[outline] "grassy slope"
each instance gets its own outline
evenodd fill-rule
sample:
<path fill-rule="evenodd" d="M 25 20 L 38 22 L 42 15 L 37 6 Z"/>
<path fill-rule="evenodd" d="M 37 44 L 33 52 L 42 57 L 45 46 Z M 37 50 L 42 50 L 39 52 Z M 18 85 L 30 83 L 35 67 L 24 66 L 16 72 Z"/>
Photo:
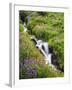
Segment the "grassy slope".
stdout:
<path fill-rule="evenodd" d="M 38 38 L 48 42 L 51 47 L 52 45 L 54 53 L 56 54 L 59 62 L 59 68 L 62 69 L 64 64 L 63 52 L 64 46 L 63 48 L 64 44 L 64 36 L 63 34 L 64 30 L 63 32 L 64 27 L 63 23 L 64 25 L 63 21 L 64 23 L 63 17 L 63 13 L 43 13 L 43 16 L 42 13 L 33 12 L 29 12 L 28 15 L 30 15 L 30 20 L 31 21 L 27 22 L 27 26 L 30 31 L 30 34 L 33 34 Z M 19 46 L 19 66 L 20 64 L 19 73 L 20 71 L 19 77 L 20 79 L 29 78 L 34 78 L 49 77 L 59 77 L 63 76 L 63 73 L 61 73 L 57 71 L 56 71 L 49 66 L 45 64 L 44 58 L 43 57 L 41 53 L 36 48 L 34 44 L 31 40 L 29 35 L 28 34 L 23 32 L 24 31 L 23 29 L 22 22 L 20 19 L 20 25 L 19 27 L 20 31 Z M 23 17 L 21 18 L 24 18 L 24 21 L 26 16 L 27 16 L 27 13 L 28 12 L 23 12 L 21 16 Z M 25 13 L 25 15 L 23 14 Z"/>
<path fill-rule="evenodd" d="M 45 63 L 44 59 L 42 55 L 38 50 L 33 43 L 30 38 L 30 35 L 26 34 L 28 33 L 20 32 L 19 45 L 19 52 L 20 58 L 19 56 L 20 63 L 19 61 L 20 68 L 19 73 L 20 71 L 19 77 L 20 79 L 29 78 L 40 78 L 44 77 L 42 78 L 47 77 L 59 77 L 63 76 L 63 73 L 57 72 L 59 71 L 54 71 L 54 69 L 53 69 L 47 65 Z"/>
<path fill-rule="evenodd" d="M 35 35 L 38 39 L 41 39 L 48 42 L 49 44 L 53 49 L 54 54 L 57 56 L 57 60 L 59 64 L 58 67 L 60 69 L 63 71 L 64 71 L 64 14 L 62 13 L 54 13 L 50 12 L 45 14 L 40 13 L 42 14 L 38 13 L 33 14 L 30 16 L 30 20 L 27 24 L 28 29 L 29 29 L 31 34 Z"/>

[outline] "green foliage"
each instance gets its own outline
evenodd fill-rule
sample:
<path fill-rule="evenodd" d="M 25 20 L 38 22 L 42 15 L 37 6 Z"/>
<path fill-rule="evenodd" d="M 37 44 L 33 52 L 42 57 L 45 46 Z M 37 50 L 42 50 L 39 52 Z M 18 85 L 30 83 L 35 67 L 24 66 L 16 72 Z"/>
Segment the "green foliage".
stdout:
<path fill-rule="evenodd" d="M 23 22 L 24 22 L 27 15 L 27 12 L 20 11 L 19 13 L 19 17 L 22 21 Z"/>
<path fill-rule="evenodd" d="M 54 53 L 57 57 L 57 62 L 60 64 L 56 67 L 59 67 L 57 68 L 63 71 L 64 71 L 64 43 L 62 39 L 60 38 L 61 39 L 57 38 L 58 39 L 54 38 L 56 39 L 50 39 L 48 42 L 51 47 L 53 47 L 53 51 Z"/>
<path fill-rule="evenodd" d="M 32 15 L 33 12 L 31 11 L 19 11 L 19 19 L 22 20 L 22 23 L 25 22 L 27 23 L 27 17 L 28 15 Z"/>
<path fill-rule="evenodd" d="M 38 74 L 37 74 L 39 78 L 43 78 L 52 77 L 63 77 L 63 73 L 59 72 L 60 71 L 55 71 L 52 67 L 48 66 L 45 67 L 41 66 L 39 67 L 38 68 L 38 72 L 37 70 Z"/>
<path fill-rule="evenodd" d="M 35 66 L 39 65 L 37 66 L 42 65 L 46 64 L 45 63 L 45 62 L 42 55 L 41 54 L 34 45 L 30 38 L 30 37 L 26 32 L 24 33 L 25 32 L 20 32 L 19 38 L 20 36 L 19 41 L 19 62 L 20 64 L 24 62 L 26 58 L 30 58 L 33 62 L 33 63 L 29 65 L 25 65 L 21 67 L 23 68 L 20 68 L 19 72 L 21 73 L 19 74 L 20 76 L 19 75 L 20 79 L 25 78 L 30 78 L 27 74 L 27 69 L 29 68 L 30 70 L 30 67 L 33 71 L 35 67 L 36 70 L 38 68 Z M 33 77 L 34 76 L 30 77 L 33 78 Z M 26 67 L 25 68 L 25 66 L 26 66 Z"/>
<path fill-rule="evenodd" d="M 64 70 L 64 14 L 62 13 L 53 13 L 55 12 L 51 13 L 53 12 L 47 12 L 49 13 L 45 13 L 45 15 L 41 15 L 41 13 L 38 14 L 40 15 L 36 17 L 36 18 L 32 16 L 30 19 L 30 22 L 27 23 L 27 27 L 28 27 L 31 33 L 31 34 L 35 35 L 38 39 L 42 39 L 44 41 L 48 41 L 49 45 L 53 47 L 53 51 L 54 53 L 57 57 L 59 65 L 58 68 L 62 70 L 63 72 Z M 51 44 L 50 42 L 51 40 Z"/>
<path fill-rule="evenodd" d="M 20 11 L 20 16 L 19 27 L 20 31 L 19 40 L 19 58 L 20 66 L 26 59 L 27 61 L 27 57 L 30 61 L 30 58 L 33 62 L 34 63 L 27 65 L 22 65 L 24 66 L 20 67 L 19 74 L 20 72 L 19 77 L 20 79 L 29 78 L 37 78 L 54 77 L 63 77 L 63 73 L 58 71 L 56 71 L 52 68 L 49 66 L 45 64 L 45 61 L 42 54 L 41 54 L 35 46 L 33 42 L 31 41 L 30 37 L 31 36 L 27 34 L 29 33 L 23 32 L 24 30 L 22 23 L 25 21 L 27 25 L 27 28 L 31 31 L 29 32 L 31 35 L 35 35 L 37 38 L 42 40 L 46 42 L 47 41 L 50 47 L 51 46 L 53 48 L 53 52 L 56 56 L 58 61 L 57 60 L 58 64 L 58 69 L 62 70 L 63 72 L 64 70 L 64 14 L 62 13 L 46 12 L 34 12 Z M 30 69 L 32 73 L 33 71 L 33 75 L 29 76 L 27 72 Z M 26 20 L 28 15 L 29 17 L 30 15 L 30 20 L 28 23 Z M 34 75 L 35 74 L 37 75 Z"/>
<path fill-rule="evenodd" d="M 22 20 L 20 19 L 19 18 L 19 23 L 22 24 Z"/>
<path fill-rule="evenodd" d="M 22 32 L 24 31 L 24 28 L 22 24 L 20 22 L 19 27 L 19 31 Z"/>
<path fill-rule="evenodd" d="M 19 61 L 20 65 L 19 74 L 20 72 L 19 77 L 21 79 L 22 79 L 26 78 L 24 79 L 29 78 L 41 78 L 50 77 L 54 77 L 61 76 L 59 77 L 63 76 L 63 73 L 57 72 L 59 71 L 54 71 L 54 69 L 53 69 L 47 65 L 46 66 L 45 61 L 42 55 L 34 45 L 30 38 L 30 37 L 27 33 L 21 32 L 20 31 L 19 45 Z M 29 65 L 28 63 L 24 64 L 23 64 L 26 59 L 26 61 L 29 60 L 30 61 L 31 59 L 31 63 Z M 34 73 L 31 77 L 29 74 L 31 73 L 28 73 L 28 72 L 29 68 L 31 72 L 32 71 Z"/>
<path fill-rule="evenodd" d="M 20 58 L 20 60 L 23 60 L 27 57 L 34 59 L 37 59 L 37 62 L 42 63 L 44 63 L 43 57 L 41 53 L 40 55 L 40 53 L 35 46 L 31 40 L 28 34 L 23 32 L 22 34 L 20 31 L 20 35 L 19 42 L 20 44 L 19 45 L 20 49 L 19 47 L 20 54 L 19 52 Z"/>

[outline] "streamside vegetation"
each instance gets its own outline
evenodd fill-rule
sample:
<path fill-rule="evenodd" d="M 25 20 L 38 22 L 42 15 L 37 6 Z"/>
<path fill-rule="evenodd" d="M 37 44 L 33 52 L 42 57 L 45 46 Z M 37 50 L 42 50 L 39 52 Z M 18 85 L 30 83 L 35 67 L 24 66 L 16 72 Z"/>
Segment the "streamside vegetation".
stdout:
<path fill-rule="evenodd" d="M 64 75 L 64 13 L 58 12 L 43 12 L 27 11 L 20 11 L 19 14 L 19 77 L 20 79 L 37 78 L 41 78 L 58 77 L 63 77 Z M 37 39 L 40 39 L 46 42 L 48 42 L 50 50 L 50 51 L 52 54 L 52 63 L 56 66 L 57 70 L 56 70 L 47 64 L 46 64 L 43 56 L 41 52 L 36 48 L 34 43 L 33 42 L 30 37 L 31 35 L 35 35 Z M 23 25 L 25 21 L 26 23 L 26 27 L 28 28 L 29 32 L 24 32 L 24 28 Z"/>

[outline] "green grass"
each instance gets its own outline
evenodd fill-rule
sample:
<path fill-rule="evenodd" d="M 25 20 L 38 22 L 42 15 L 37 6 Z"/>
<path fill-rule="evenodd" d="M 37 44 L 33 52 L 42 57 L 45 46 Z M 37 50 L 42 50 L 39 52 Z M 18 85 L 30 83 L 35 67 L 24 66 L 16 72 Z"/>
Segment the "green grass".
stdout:
<path fill-rule="evenodd" d="M 45 64 L 45 61 L 42 54 L 41 54 L 39 50 L 38 52 L 38 50 L 35 46 L 33 42 L 31 41 L 30 37 L 31 36 L 27 34 L 29 33 L 24 32 L 20 32 L 19 37 L 19 62 L 20 66 L 19 71 L 19 78 L 22 79 L 34 78 L 38 78 L 53 77 L 63 77 L 63 73 L 57 71 L 53 71 L 55 70 L 53 69 L 49 66 Z M 25 64 L 22 66 L 21 66 L 26 59 L 27 61 L 27 58 L 32 60 L 32 63 L 30 64 Z M 32 69 L 30 70 L 34 73 L 31 77 L 28 73 L 28 69 Z M 36 76 L 35 74 L 36 72 Z"/>
<path fill-rule="evenodd" d="M 23 32 L 22 34 L 20 31 L 20 35 L 19 40 L 20 38 L 19 42 L 20 44 L 19 45 L 20 55 L 19 53 L 20 57 L 20 60 L 24 60 L 26 57 L 34 59 L 36 59 L 38 63 L 39 61 L 40 64 L 45 62 L 44 61 L 44 60 L 42 55 L 35 46 L 33 42 L 31 41 L 30 36 L 26 33 Z"/>
<path fill-rule="evenodd" d="M 20 64 L 19 73 L 19 78 L 22 79 L 33 78 L 37 78 L 54 77 L 63 77 L 64 75 L 64 73 L 62 72 L 56 71 L 51 67 L 50 66 L 45 64 L 45 61 L 43 56 L 40 52 L 35 46 L 33 42 L 31 41 L 30 36 L 30 35 L 34 35 L 38 38 L 36 39 L 40 39 L 46 42 L 48 42 L 49 46 L 53 48 L 53 53 L 56 55 L 58 64 L 57 68 L 61 70 L 62 71 L 64 71 L 64 13 L 48 12 L 28 12 L 24 11 L 26 12 L 21 11 L 20 13 L 19 30 L 20 30 L 19 37 L 19 66 Z M 28 30 L 30 30 L 29 34 L 25 32 L 24 31 L 23 24 L 21 24 L 25 21 L 26 21 Z M 32 63 L 30 64 L 24 64 L 23 66 L 24 61 L 28 59 L 32 61 Z M 28 23 L 26 16 L 27 16 L 30 15 L 30 20 Z M 29 68 L 33 74 L 31 75 L 29 75 Z"/>
<path fill-rule="evenodd" d="M 49 45 L 53 47 L 53 51 L 54 53 L 57 57 L 58 61 L 57 61 L 59 64 L 58 68 L 63 71 L 64 71 L 64 13 L 63 13 L 50 12 L 46 13 L 43 15 L 40 14 L 35 17 L 33 14 L 30 18 L 30 20 L 27 24 L 28 29 L 29 29 L 31 34 L 35 35 L 38 39 L 43 39 L 41 40 L 46 41 L 50 44 Z"/>
<path fill-rule="evenodd" d="M 19 27 L 19 31 L 22 32 L 24 31 L 24 28 L 22 24 L 20 22 Z"/>

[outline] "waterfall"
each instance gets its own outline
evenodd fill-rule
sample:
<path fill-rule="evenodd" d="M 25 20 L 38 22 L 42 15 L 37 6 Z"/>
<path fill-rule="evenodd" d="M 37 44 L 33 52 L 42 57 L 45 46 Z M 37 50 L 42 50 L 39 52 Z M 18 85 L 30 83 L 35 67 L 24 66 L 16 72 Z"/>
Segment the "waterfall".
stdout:
<path fill-rule="evenodd" d="M 41 40 L 37 40 L 37 38 L 33 35 L 31 35 L 31 40 L 33 40 L 35 42 L 36 46 L 42 53 L 45 59 L 47 65 L 48 62 L 51 66 L 52 62 L 51 61 L 51 55 L 53 54 L 49 53 L 49 49 L 48 42 L 44 42 Z M 24 32 L 29 32 L 29 31 L 26 26 L 26 22 L 25 21 L 23 25 L 24 27 Z M 28 18 L 27 16 L 29 22 L 30 18 L 28 15 Z"/>
<path fill-rule="evenodd" d="M 43 44 L 44 46 L 45 52 L 48 56 L 49 52 L 49 49 L 48 44 L 49 43 L 45 42 Z"/>
<path fill-rule="evenodd" d="M 41 51 L 44 56 L 46 63 L 47 65 L 47 63 L 51 64 L 52 63 L 51 60 L 51 55 L 53 55 L 49 53 L 49 49 L 48 42 L 44 42 L 41 40 L 37 40 L 35 36 L 33 34 L 31 37 L 32 41 L 33 39 L 36 43 L 36 47 Z"/>
<path fill-rule="evenodd" d="M 29 32 L 29 31 L 26 26 L 26 22 L 23 23 L 24 28 L 24 32 Z M 30 20 L 30 16 L 27 16 L 26 18 L 29 23 Z"/>
<path fill-rule="evenodd" d="M 49 47 L 47 42 L 42 42 L 44 41 L 39 40 L 39 43 L 36 44 L 36 47 L 40 48 L 39 49 L 43 54 L 45 58 L 46 64 L 48 63 L 51 64 L 51 54 L 49 52 Z"/>
<path fill-rule="evenodd" d="M 26 23 L 24 22 L 23 26 L 26 27 Z"/>

